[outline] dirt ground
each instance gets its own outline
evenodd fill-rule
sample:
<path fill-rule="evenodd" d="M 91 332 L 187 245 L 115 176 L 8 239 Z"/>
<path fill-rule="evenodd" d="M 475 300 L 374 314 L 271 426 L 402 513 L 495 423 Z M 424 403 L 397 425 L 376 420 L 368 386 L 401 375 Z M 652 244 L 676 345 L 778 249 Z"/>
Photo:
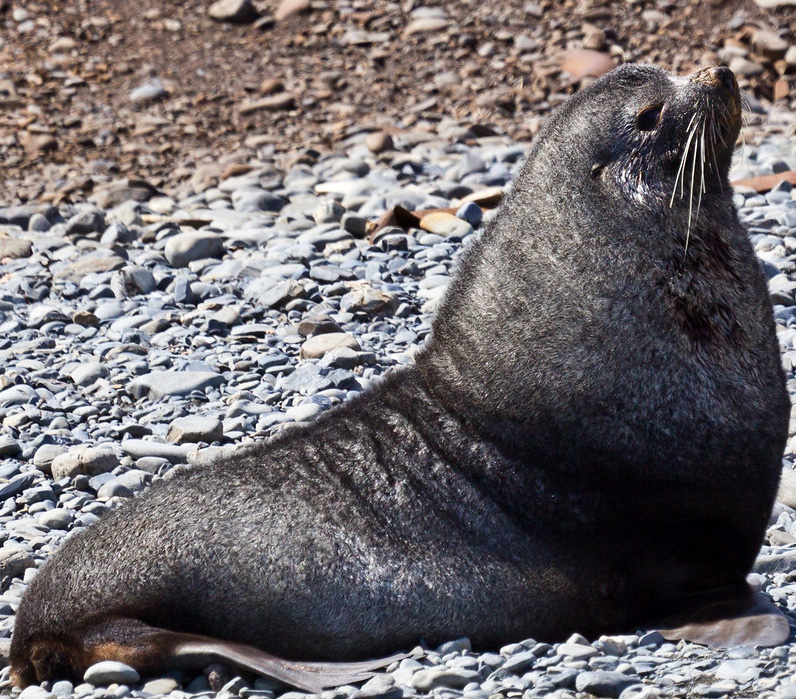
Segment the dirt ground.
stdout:
<path fill-rule="evenodd" d="M 243 162 L 260 152 L 336 148 L 355 132 L 413 129 L 444 132 L 453 125 L 469 127 L 472 138 L 501 132 L 522 140 L 530 137 L 545 114 L 593 74 L 623 60 L 651 62 L 683 74 L 705 65 L 735 62 L 743 88 L 758 99 L 792 101 L 796 98 L 796 5 L 765 10 L 750 0 L 691 2 L 680 0 L 604 2 L 597 0 L 464 0 L 422 3 L 411 0 L 278 0 L 253 2 L 260 16 L 243 24 L 220 23 L 208 15 L 209 2 L 201 0 L 80 0 L 37 2 L 0 2 L 0 204 L 81 199 L 101 183 L 129 177 L 167 188 L 189 179 L 202 162 Z"/>

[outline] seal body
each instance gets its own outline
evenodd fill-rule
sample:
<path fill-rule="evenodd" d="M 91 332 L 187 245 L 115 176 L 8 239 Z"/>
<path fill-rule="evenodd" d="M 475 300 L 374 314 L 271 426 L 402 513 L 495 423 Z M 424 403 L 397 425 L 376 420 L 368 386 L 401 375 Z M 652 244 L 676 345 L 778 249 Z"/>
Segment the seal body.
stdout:
<path fill-rule="evenodd" d="M 732 204 L 727 172 L 739 122 L 737 85 L 727 69 L 712 69 L 683 80 L 651 67 L 623 66 L 576 95 L 540 133 L 499 215 L 465 257 L 414 367 L 397 371 L 366 394 L 304 426 L 213 466 L 185 469 L 65 543 L 30 585 L 18 612 L 12 644 L 12 666 L 20 684 L 81 671 L 98 658 L 125 659 L 146 672 L 198 653 L 203 639 L 218 640 L 217 654 L 237 662 L 240 644 L 285 658 L 348 661 L 467 635 L 482 649 L 529 637 L 555 642 L 576 631 L 592 635 L 625 631 L 680 613 L 721 591 L 741 597 L 773 503 L 790 412 L 765 280 Z"/>

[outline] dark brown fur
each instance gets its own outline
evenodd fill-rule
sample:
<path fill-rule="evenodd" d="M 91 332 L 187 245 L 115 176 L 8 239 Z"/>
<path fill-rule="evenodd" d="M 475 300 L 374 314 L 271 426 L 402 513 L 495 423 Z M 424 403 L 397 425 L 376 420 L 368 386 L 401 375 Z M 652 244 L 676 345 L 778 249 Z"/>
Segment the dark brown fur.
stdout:
<path fill-rule="evenodd" d="M 528 637 L 559 641 L 575 630 L 589 634 L 627 631 L 729 591 L 746 605 L 746 576 L 759 549 L 777 485 L 789 410 L 766 284 L 731 201 L 727 170 L 738 127 L 736 95 L 725 71 L 704 72 L 686 83 L 651 67 L 623 66 L 576 95 L 540 133 L 503 209 L 466 257 L 434 323 L 433 337 L 411 368 L 401 370 L 354 402 L 224 463 L 184 471 L 65 543 L 31 585 L 19 608 L 12 646 L 12 666 L 22 684 L 80 672 L 101 655 L 132 659 L 146 672 L 198 653 L 203 642 L 187 634 L 218 639 L 234 662 L 241 644 L 291 658 L 349 660 L 466 635 L 481 649 Z M 670 201 L 693 115 L 721 114 L 698 213 L 689 221 L 687 196 Z M 638 128 L 637 114 L 655 104 L 665 105 L 654 130 Z"/>

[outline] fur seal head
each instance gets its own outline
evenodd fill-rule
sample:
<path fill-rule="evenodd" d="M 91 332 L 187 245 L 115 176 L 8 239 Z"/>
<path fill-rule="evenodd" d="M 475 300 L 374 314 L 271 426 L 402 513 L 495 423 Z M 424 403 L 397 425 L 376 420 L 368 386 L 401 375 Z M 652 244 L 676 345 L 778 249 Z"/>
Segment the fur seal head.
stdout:
<path fill-rule="evenodd" d="M 556 158 L 561 170 L 580 178 L 587 174 L 593 179 L 607 182 L 602 194 L 611 198 L 629 197 L 637 204 L 653 209 L 663 203 L 672 206 L 677 199 L 697 200 L 709 190 L 729 191 L 728 174 L 733 148 L 741 127 L 741 106 L 740 93 L 733 73 L 726 67 L 706 68 L 687 78 L 679 78 L 649 66 L 626 65 L 612 72 L 607 80 L 600 81 L 577 94 L 564 107 L 546 137 L 540 141 L 536 158 Z"/>

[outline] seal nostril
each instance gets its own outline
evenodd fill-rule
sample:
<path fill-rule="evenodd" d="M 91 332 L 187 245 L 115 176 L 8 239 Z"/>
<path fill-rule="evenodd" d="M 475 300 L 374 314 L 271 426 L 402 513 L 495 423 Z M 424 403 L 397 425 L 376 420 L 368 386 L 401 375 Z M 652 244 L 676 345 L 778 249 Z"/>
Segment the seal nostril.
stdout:
<path fill-rule="evenodd" d="M 720 81 L 731 94 L 735 94 L 737 88 L 734 73 L 728 68 L 724 66 L 720 66 L 711 69 L 710 73 L 712 78 L 717 81 Z"/>

